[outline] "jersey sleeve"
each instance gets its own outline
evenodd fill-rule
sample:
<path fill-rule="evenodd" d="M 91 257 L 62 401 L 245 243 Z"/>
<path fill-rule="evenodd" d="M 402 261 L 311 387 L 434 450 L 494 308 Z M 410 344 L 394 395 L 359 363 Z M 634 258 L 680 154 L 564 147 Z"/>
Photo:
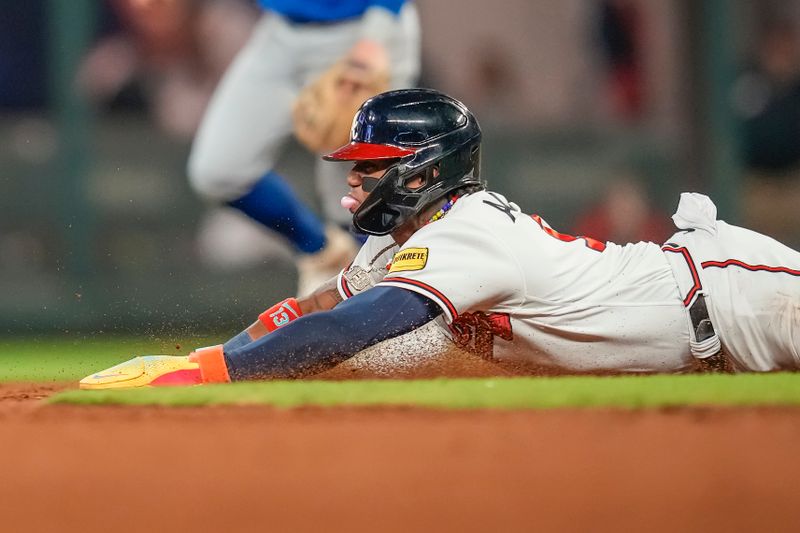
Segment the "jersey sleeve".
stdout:
<path fill-rule="evenodd" d="M 518 263 L 504 242 L 491 232 L 474 224 L 467 223 L 462 219 L 456 224 L 446 224 L 447 220 L 435 223 L 419 231 L 394 255 L 389 272 L 378 286 L 391 286 L 403 288 L 426 296 L 442 308 L 446 320 L 450 324 L 465 312 L 484 311 L 504 312 L 520 304 L 524 293 L 524 283 Z"/>

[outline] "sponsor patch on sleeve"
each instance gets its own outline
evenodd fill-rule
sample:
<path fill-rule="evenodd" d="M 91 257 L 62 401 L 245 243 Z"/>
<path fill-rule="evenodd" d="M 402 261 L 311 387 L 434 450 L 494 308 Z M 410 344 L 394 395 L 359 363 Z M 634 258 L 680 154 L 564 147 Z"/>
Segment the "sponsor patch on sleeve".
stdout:
<path fill-rule="evenodd" d="M 426 266 L 428 254 L 428 248 L 410 248 L 399 251 L 394 255 L 389 272 L 391 273 L 396 272 L 414 271 L 421 270 Z"/>

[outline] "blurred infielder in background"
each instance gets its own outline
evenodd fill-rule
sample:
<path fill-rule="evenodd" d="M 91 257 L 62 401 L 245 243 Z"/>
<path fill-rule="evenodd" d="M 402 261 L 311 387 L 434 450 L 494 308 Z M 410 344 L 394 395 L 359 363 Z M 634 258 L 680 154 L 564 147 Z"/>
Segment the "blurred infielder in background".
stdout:
<path fill-rule="evenodd" d="M 295 194 L 284 178 L 272 170 L 294 127 L 298 139 L 314 152 L 324 153 L 347 141 L 352 114 L 365 99 L 386 89 L 412 86 L 418 76 L 420 65 L 419 23 L 415 6 L 404 0 L 258 0 L 264 12 L 251 37 L 224 76 L 212 98 L 195 139 L 187 166 L 192 186 L 203 198 L 235 207 L 253 219 L 285 236 L 304 257 L 299 260 L 299 294 L 305 294 L 340 270 L 357 247 L 354 240 L 334 224 L 325 225 Z M 318 162 L 318 188 L 327 220 L 341 225 L 350 223 L 340 215 L 339 199 L 348 191 L 341 181 L 342 169 L 336 164 Z"/>
<path fill-rule="evenodd" d="M 223 345 L 196 350 L 191 356 L 143 356 L 82 380 L 81 386 L 87 389 L 307 376 L 330 368 L 381 341 L 399 337 L 442 318 L 457 345 L 487 360 L 535 372 L 683 372 L 695 370 L 761 371 L 800 368 L 800 254 L 766 236 L 717 220 L 715 206 L 707 196 L 684 192 L 673 219 L 679 230 L 662 246 L 647 241 L 623 246 L 558 233 L 537 215 L 527 215 L 500 194 L 486 190 L 479 174 L 481 131 L 473 115 L 459 102 L 434 90 L 412 89 L 385 93 L 366 101 L 354 118 L 351 142 L 325 157 L 356 162 L 347 178 L 352 191 L 347 203 L 356 227 L 371 235 L 351 265 L 340 274 L 336 287 L 321 287 L 310 299 L 286 299 L 265 312 L 255 324 Z"/>

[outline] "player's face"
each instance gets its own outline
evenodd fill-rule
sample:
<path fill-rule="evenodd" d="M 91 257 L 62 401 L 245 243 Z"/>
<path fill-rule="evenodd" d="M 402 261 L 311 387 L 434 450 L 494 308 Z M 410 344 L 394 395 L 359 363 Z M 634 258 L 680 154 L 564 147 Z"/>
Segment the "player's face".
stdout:
<path fill-rule="evenodd" d="M 398 160 L 394 159 L 381 159 L 379 160 L 371 160 L 357 161 L 351 170 L 348 174 L 347 181 L 351 189 L 348 195 L 342 198 L 341 204 L 353 214 L 376 186 L 378 182 L 383 176 L 388 168 Z"/>

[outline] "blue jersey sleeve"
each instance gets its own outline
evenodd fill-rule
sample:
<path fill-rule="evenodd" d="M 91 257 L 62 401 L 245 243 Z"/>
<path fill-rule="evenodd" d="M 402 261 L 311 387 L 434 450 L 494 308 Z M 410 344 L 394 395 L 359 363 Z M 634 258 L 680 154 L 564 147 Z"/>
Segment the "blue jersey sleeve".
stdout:
<path fill-rule="evenodd" d="M 317 313 L 302 317 L 252 343 L 225 351 L 225 358 L 232 381 L 274 378 L 295 378 L 313 374 L 326 370 L 351 357 L 360 351 L 379 342 L 408 332 L 427 323 L 441 313 L 441 309 L 429 299 L 413 292 L 393 287 L 378 287 L 366 291 L 347 300 L 330 311 Z"/>
<path fill-rule="evenodd" d="M 374 7 L 372 6 L 382 7 L 393 13 L 398 14 L 403 6 L 406 2 L 406 0 L 377 0 L 368 2 L 368 7 Z"/>
<path fill-rule="evenodd" d="M 326 22 L 332 22 L 360 17 L 371 7 L 382 7 L 395 14 L 399 13 L 406 0 L 341 0 L 337 1 L 323 0 L 259 0 L 259 5 L 264 9 L 278 13 L 293 21 L 301 23 Z"/>

